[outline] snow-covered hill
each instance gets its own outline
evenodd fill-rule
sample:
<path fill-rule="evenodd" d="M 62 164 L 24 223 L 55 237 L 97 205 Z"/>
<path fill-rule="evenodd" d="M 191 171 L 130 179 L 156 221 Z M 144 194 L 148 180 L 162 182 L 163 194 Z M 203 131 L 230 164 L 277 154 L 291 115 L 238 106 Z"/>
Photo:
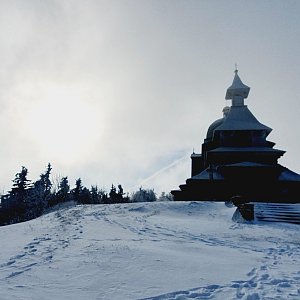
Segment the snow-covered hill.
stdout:
<path fill-rule="evenodd" d="M 78 206 L 51 213 L 32 221 L 0 228 L 1 251 L 0 256 L 0 299 L 4 300 L 83 299 L 186 299 L 300 299 L 300 240 L 299 225 L 266 223 L 262 224 L 238 224 L 231 220 L 235 208 L 228 208 L 222 203 L 202 203 L 188 202 L 182 203 L 167 202 L 114 205 Z"/>

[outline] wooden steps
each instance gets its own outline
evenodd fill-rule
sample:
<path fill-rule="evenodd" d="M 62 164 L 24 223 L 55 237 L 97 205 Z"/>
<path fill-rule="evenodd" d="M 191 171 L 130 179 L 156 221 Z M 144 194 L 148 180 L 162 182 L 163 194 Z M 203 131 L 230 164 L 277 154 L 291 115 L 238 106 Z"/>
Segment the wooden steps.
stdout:
<path fill-rule="evenodd" d="M 297 224 L 300 224 L 300 204 L 298 203 L 293 204 L 287 203 L 289 204 L 283 203 L 253 203 L 254 205 L 254 220 L 268 222 L 285 222 Z"/>
<path fill-rule="evenodd" d="M 300 203 L 279 203 L 257 202 L 248 202 L 250 203 L 238 204 L 237 207 L 240 213 L 243 218 L 248 221 L 271 222 L 280 222 L 298 224 L 300 225 Z"/>

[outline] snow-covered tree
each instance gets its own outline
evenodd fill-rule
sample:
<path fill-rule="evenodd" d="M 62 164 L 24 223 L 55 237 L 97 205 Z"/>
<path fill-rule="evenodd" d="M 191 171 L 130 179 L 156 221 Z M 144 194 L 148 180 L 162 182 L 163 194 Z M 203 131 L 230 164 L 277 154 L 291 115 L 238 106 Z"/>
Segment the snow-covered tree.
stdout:
<path fill-rule="evenodd" d="M 13 181 L 13 186 L 7 198 L 8 204 L 8 208 L 10 216 L 13 222 L 24 221 L 26 217 L 25 218 L 26 206 L 29 204 L 27 203 L 28 197 L 28 192 L 30 188 L 30 180 L 27 179 L 28 171 L 27 167 L 22 166 L 22 168 L 20 172 L 15 175 L 15 179 Z"/>
<path fill-rule="evenodd" d="M 117 189 L 113 184 L 112 186 L 109 195 L 109 203 L 124 203 L 129 201 L 128 197 L 124 197 L 124 192 L 123 188 L 121 184 L 118 185 L 118 191 Z"/>
<path fill-rule="evenodd" d="M 45 172 L 40 175 L 40 179 L 35 182 L 30 190 L 29 197 L 29 204 L 30 208 L 27 208 L 31 211 L 27 213 L 29 213 L 32 215 L 30 218 L 36 217 L 41 215 L 45 209 L 47 207 L 52 195 L 51 194 L 51 190 L 52 184 L 50 178 L 50 176 L 52 168 L 50 164 L 51 163 L 49 163 Z"/>
<path fill-rule="evenodd" d="M 54 198 L 51 202 L 51 205 L 54 205 L 58 203 L 65 202 L 69 200 L 69 194 L 70 188 L 68 180 L 68 177 L 62 177 L 60 182 L 59 184 L 59 188 Z"/>
<path fill-rule="evenodd" d="M 158 197 L 158 201 L 174 201 L 173 195 L 170 193 L 168 193 L 162 192 L 159 198 Z"/>
<path fill-rule="evenodd" d="M 157 198 L 155 193 L 153 189 L 143 189 L 142 186 L 139 190 L 139 191 L 133 193 L 130 198 L 132 202 L 150 202 L 157 201 Z"/>
<path fill-rule="evenodd" d="M 81 178 L 76 179 L 75 188 L 71 190 L 70 195 L 71 193 L 71 199 L 77 202 L 77 203 L 86 204 L 90 204 L 91 202 L 91 194 L 88 188 L 87 188 L 82 185 L 82 181 Z"/>
<path fill-rule="evenodd" d="M 75 201 L 80 202 L 80 199 L 79 199 L 82 193 L 83 187 L 81 178 L 78 178 L 75 183 L 75 188 L 71 190 L 72 197 Z"/>
<path fill-rule="evenodd" d="M 94 204 L 100 204 L 107 203 L 108 201 L 108 196 L 105 190 L 101 189 L 98 188 L 96 184 L 95 186 L 91 186 L 91 203 Z"/>

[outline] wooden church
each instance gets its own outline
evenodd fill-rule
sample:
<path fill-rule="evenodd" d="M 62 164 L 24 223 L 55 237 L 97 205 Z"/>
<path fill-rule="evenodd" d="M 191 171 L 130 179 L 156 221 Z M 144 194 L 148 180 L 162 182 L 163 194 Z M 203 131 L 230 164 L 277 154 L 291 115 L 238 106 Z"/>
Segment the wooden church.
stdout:
<path fill-rule="evenodd" d="M 180 185 L 180 189 L 171 191 L 175 200 L 222 201 L 232 201 L 238 203 L 258 202 L 281 203 L 300 203 L 300 175 L 279 164 L 278 159 L 284 155 L 285 151 L 274 148 L 275 143 L 266 140 L 272 129 L 258 121 L 243 101 L 249 96 L 250 88 L 242 82 L 236 69 L 232 85 L 227 90 L 225 100 L 231 100 L 231 106 L 223 108 L 223 117 L 217 120 L 210 125 L 203 143 L 201 154 L 192 153 L 191 158 L 192 162 L 191 177 L 187 179 L 185 184 Z"/>

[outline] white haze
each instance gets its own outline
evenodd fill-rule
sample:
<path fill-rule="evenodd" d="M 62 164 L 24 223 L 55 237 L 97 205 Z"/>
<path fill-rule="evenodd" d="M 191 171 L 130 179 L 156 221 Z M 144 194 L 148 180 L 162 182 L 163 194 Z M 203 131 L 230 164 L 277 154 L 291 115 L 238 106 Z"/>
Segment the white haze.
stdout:
<path fill-rule="evenodd" d="M 121 183 L 126 190 L 143 184 L 167 192 L 185 181 L 189 174 L 189 155 L 194 149 L 199 152 L 209 124 L 221 116 L 226 88 L 230 85 L 233 77 L 234 64 L 238 62 L 241 79 L 252 88 L 247 104 L 261 122 L 273 128 L 269 139 L 277 143 L 276 147 L 288 151 L 280 162 L 295 171 L 300 172 L 298 117 L 300 107 L 297 89 L 299 80 L 300 26 L 299 22 L 300 5 L 298 1 L 148 1 L 63 1 L 20 1 L 0 1 L 0 53 L 1 57 L 0 80 L 0 136 L 1 140 L 0 155 L 1 164 L 0 187 L 7 191 L 16 172 L 24 165 L 29 169 L 29 177 L 35 180 L 50 161 L 53 166 L 53 174 L 68 175 L 72 185 L 79 176 L 85 185 L 96 184 L 107 187 L 112 183 Z"/>

